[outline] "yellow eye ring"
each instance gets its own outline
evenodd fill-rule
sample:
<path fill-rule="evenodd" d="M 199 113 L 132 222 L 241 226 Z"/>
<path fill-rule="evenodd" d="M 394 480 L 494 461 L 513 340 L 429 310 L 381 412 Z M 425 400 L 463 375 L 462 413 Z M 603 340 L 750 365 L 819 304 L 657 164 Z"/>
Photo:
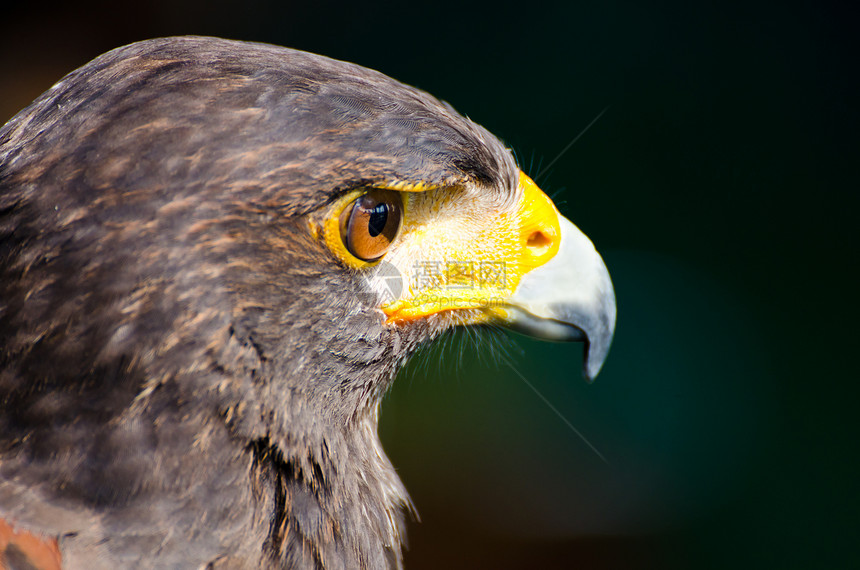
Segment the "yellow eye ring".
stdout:
<path fill-rule="evenodd" d="M 403 220 L 403 201 L 399 192 L 377 188 L 371 188 L 348 193 L 336 202 L 324 224 L 324 234 L 326 245 L 343 261 L 355 268 L 360 268 L 377 261 L 385 255 L 398 235 Z"/>
<path fill-rule="evenodd" d="M 374 261 L 382 257 L 388 251 L 400 228 L 402 216 L 402 204 L 399 193 L 391 190 L 373 189 L 355 200 L 351 205 L 344 209 L 339 218 L 339 226 L 341 238 L 348 251 L 356 257 L 364 261 Z"/>

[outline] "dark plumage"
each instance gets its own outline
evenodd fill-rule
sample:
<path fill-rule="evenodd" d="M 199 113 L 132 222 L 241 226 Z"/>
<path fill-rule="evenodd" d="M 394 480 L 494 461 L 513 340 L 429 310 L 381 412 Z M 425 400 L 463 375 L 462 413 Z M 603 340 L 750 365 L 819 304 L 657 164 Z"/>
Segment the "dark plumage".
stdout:
<path fill-rule="evenodd" d="M 492 135 L 427 94 L 362 67 L 268 45 L 189 37 L 148 41 L 113 50 L 67 76 L 0 129 L 0 516 L 58 541 L 65 565 L 72 568 L 203 567 L 398 568 L 408 496 L 381 448 L 376 432 L 378 403 L 401 362 L 420 345 L 454 324 L 442 314 L 393 326 L 368 306 L 382 304 L 359 271 L 344 267 L 308 230 L 308 217 L 347 190 L 397 181 L 477 188 L 496 201 L 516 197 L 518 170 L 508 151 Z"/>

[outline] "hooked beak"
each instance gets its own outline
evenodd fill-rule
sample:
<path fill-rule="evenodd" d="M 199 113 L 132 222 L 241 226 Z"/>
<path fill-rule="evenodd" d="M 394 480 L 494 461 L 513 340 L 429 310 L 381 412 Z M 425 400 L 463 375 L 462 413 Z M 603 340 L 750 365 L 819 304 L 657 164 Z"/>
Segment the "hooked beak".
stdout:
<path fill-rule="evenodd" d="M 507 304 L 507 316 L 502 324 L 515 331 L 542 339 L 561 341 L 581 341 L 585 342 L 583 375 L 587 381 L 592 381 L 598 374 L 607 356 L 614 333 L 616 314 L 615 294 L 607 268 L 591 242 L 578 228 L 563 216 L 559 216 L 560 236 L 559 250 L 552 259 L 524 275 Z"/>

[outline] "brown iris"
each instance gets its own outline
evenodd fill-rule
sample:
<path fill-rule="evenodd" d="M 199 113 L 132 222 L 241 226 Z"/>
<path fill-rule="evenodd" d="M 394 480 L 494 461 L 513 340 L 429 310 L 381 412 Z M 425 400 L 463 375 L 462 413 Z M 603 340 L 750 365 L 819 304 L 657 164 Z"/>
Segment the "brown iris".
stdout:
<path fill-rule="evenodd" d="M 343 242 L 351 254 L 364 261 L 373 261 L 383 256 L 388 250 L 400 227 L 401 217 L 401 200 L 398 192 L 379 189 L 373 189 L 345 208 L 340 217 L 340 231 Z"/>

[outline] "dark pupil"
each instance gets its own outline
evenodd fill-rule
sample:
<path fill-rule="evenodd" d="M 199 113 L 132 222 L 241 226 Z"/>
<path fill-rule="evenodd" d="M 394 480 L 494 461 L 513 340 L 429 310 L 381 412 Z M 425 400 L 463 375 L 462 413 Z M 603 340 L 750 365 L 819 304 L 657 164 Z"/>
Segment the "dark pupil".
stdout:
<path fill-rule="evenodd" d="M 388 209 L 387 204 L 381 203 L 376 205 L 369 210 L 368 232 L 371 237 L 375 237 L 382 233 L 386 224 L 388 216 Z"/>

